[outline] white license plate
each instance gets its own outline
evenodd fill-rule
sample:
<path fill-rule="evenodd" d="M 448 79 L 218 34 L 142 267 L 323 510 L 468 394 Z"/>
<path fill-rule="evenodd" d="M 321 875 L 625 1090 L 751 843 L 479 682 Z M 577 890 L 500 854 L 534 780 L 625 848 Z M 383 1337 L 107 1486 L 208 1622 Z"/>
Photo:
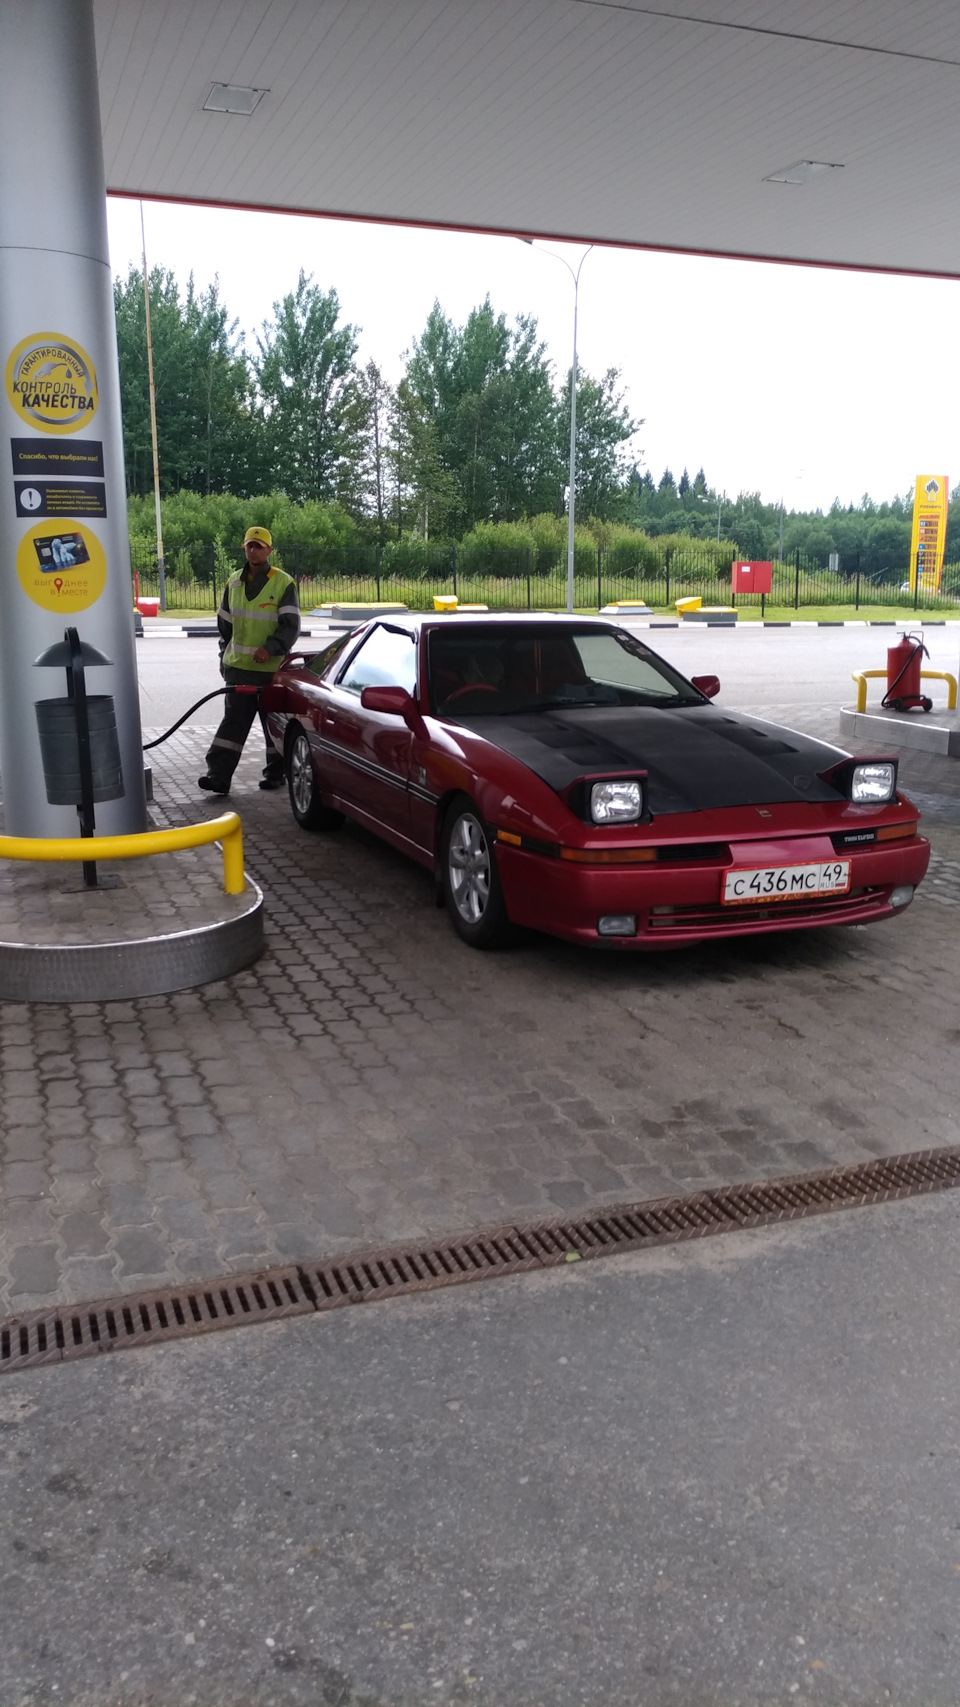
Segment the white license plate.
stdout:
<path fill-rule="evenodd" d="M 722 901 L 726 904 L 764 903 L 843 893 L 850 888 L 850 860 L 836 860 L 826 862 L 759 868 L 734 868 L 725 872 Z"/>

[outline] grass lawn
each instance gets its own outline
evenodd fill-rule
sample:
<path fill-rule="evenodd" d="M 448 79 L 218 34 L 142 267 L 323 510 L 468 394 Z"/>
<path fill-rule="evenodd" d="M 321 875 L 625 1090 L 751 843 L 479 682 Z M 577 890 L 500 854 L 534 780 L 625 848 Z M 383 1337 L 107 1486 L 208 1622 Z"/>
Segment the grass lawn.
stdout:
<path fill-rule="evenodd" d="M 157 618 L 146 618 L 147 623 L 157 621 L 174 623 L 178 625 L 185 621 L 207 620 L 213 622 L 217 613 L 209 606 L 205 608 L 170 608 L 164 613 L 158 613 Z"/>
<path fill-rule="evenodd" d="M 960 621 L 960 604 L 938 609 L 920 609 L 914 612 L 911 606 L 885 605 L 837 605 L 801 606 L 798 610 L 792 606 L 774 606 L 768 603 L 762 617 L 759 604 L 748 607 L 737 605 L 738 624 L 761 621 L 786 623 L 799 622 L 817 623 L 874 622 L 908 624 L 928 622 Z M 675 606 L 652 606 L 656 618 L 679 618 Z M 590 614 L 585 606 L 583 614 Z"/>

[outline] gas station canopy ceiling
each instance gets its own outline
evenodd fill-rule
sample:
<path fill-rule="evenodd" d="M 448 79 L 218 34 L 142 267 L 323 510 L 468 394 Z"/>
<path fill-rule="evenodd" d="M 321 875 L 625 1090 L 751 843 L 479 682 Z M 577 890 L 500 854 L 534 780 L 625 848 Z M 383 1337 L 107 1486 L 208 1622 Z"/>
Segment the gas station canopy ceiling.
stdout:
<path fill-rule="evenodd" d="M 95 0 L 106 174 L 111 193 L 713 253 L 960 275 L 960 7 L 955 0 L 670 0 L 649 7 L 626 0 Z"/>

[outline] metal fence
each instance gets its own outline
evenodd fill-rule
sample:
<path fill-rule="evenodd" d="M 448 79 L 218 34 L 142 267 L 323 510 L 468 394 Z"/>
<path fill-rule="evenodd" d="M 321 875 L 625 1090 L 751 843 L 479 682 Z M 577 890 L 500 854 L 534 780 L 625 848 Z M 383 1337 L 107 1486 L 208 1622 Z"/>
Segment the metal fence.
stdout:
<path fill-rule="evenodd" d="M 699 595 L 705 605 L 734 605 L 743 610 L 790 612 L 813 607 L 884 607 L 958 614 L 960 604 L 960 564 L 945 567 L 939 595 L 922 589 L 919 581 L 911 592 L 907 568 L 867 573 L 856 556 L 841 559 L 835 570 L 797 553 L 773 564 L 773 583 L 770 595 L 731 594 L 731 557 L 700 547 L 661 546 L 641 536 L 636 546 L 619 543 L 609 551 L 576 549 L 574 605 L 585 611 L 623 600 L 643 601 L 656 610 L 673 610 L 676 599 Z M 383 547 L 278 546 L 274 559 L 297 580 L 304 611 L 323 604 L 378 600 L 401 603 L 412 609 L 431 609 L 434 594 L 456 594 L 461 603 L 480 604 L 496 610 L 556 610 L 565 608 L 567 592 L 566 552 L 541 548 L 479 552 L 461 547 L 403 541 Z M 170 611 L 215 611 L 227 577 L 243 562 L 242 547 L 199 542 L 176 548 L 165 557 L 165 608 Z M 131 547 L 135 595 L 160 597 L 156 550 L 149 542 L 136 539 Z"/>

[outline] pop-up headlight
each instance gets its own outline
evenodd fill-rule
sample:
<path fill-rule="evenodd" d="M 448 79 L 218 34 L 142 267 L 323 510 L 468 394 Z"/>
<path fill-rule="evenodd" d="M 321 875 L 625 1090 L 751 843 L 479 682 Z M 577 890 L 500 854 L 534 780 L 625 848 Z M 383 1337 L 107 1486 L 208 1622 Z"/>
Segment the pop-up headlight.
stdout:
<path fill-rule="evenodd" d="M 643 802 L 642 784 L 637 780 L 617 779 L 594 783 L 590 791 L 590 815 L 595 824 L 618 824 L 638 821 L 641 817 Z"/>
<path fill-rule="evenodd" d="M 850 797 L 853 802 L 864 804 L 879 804 L 892 800 L 896 786 L 896 765 L 888 762 L 872 762 L 855 765 L 851 773 Z"/>
<path fill-rule="evenodd" d="M 822 779 L 846 799 L 859 805 L 876 806 L 891 802 L 897 797 L 898 760 L 884 757 L 862 758 L 847 757 L 820 774 Z"/>

